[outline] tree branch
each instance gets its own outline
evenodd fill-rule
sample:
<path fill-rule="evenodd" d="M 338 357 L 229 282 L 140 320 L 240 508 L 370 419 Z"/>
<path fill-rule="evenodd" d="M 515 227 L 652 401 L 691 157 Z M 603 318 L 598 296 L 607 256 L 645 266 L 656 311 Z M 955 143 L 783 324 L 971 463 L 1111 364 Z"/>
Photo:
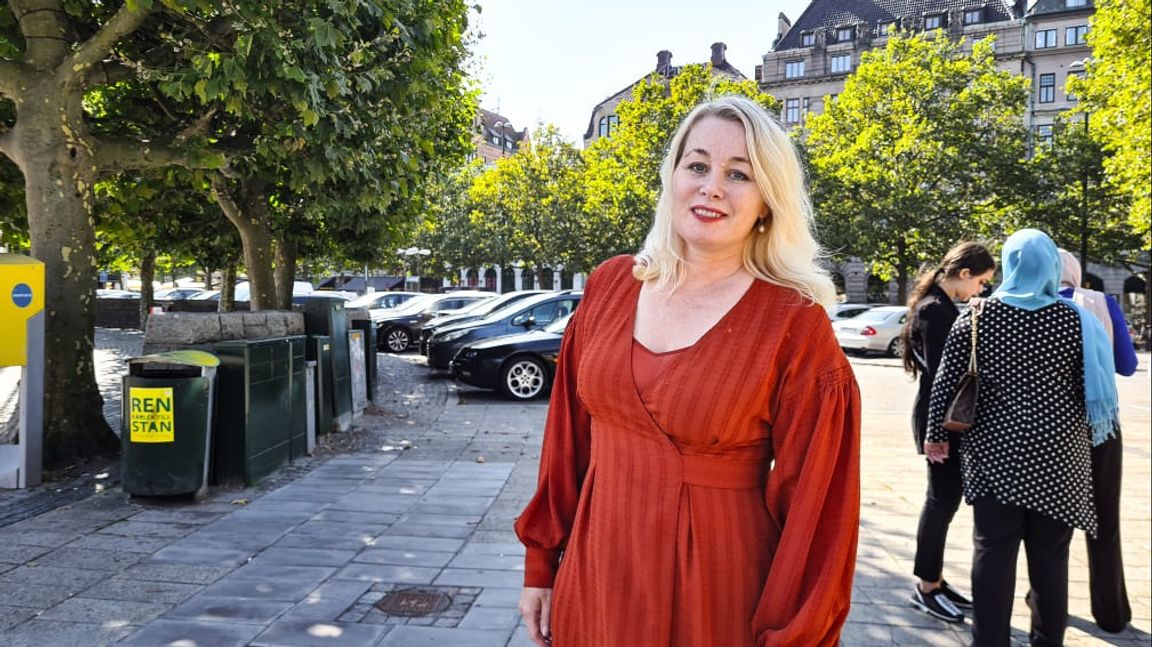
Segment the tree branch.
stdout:
<path fill-rule="evenodd" d="M 215 151 L 187 151 L 168 146 L 124 139 L 102 137 L 97 141 L 94 156 L 102 173 L 116 173 L 124 170 L 156 168 L 173 165 L 193 169 L 215 169 L 227 164 L 227 158 L 222 153 Z"/>
<path fill-rule="evenodd" d="M 242 221 L 242 215 L 239 207 L 233 198 L 228 186 L 228 182 L 223 175 L 219 173 L 214 173 L 211 178 L 212 194 L 229 220 L 234 223 L 238 223 Z"/>
<path fill-rule="evenodd" d="M 115 83 L 133 78 L 136 73 L 134 69 L 121 63 L 114 61 L 101 61 L 92 67 L 86 79 L 85 87 L 89 88 L 100 85 L 111 85 Z"/>
<path fill-rule="evenodd" d="M 73 81 L 86 76 L 89 70 L 109 54 L 117 43 L 137 29 L 153 10 L 153 4 L 149 2 L 136 3 L 136 8 L 132 8 L 130 3 L 126 2 L 117 13 L 95 34 L 79 46 L 74 53 L 63 61 L 61 69 L 66 78 Z"/>

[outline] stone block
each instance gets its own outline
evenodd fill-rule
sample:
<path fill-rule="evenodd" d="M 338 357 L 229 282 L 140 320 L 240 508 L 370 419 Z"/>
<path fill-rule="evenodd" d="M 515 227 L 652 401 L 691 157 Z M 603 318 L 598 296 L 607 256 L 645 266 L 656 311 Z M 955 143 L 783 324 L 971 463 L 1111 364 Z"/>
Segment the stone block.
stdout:
<path fill-rule="evenodd" d="M 150 316 L 146 325 L 145 336 L 145 344 L 177 344 L 181 345 L 202 344 L 220 339 L 220 325 L 219 316 L 214 313 L 158 313 Z"/>
<path fill-rule="evenodd" d="M 269 330 L 267 312 L 263 311 L 243 312 L 244 339 L 264 339 L 271 336 Z"/>
<path fill-rule="evenodd" d="M 220 313 L 219 316 L 221 332 L 221 340 L 232 340 L 244 338 L 244 312 L 230 312 L 228 313 Z"/>

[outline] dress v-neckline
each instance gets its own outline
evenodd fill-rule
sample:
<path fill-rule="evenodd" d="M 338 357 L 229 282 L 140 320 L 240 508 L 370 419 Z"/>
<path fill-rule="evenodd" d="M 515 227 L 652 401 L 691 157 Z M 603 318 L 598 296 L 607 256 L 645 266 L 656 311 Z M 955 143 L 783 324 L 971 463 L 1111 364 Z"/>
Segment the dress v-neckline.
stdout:
<path fill-rule="evenodd" d="M 655 355 L 668 355 L 676 353 L 682 353 L 698 346 L 727 320 L 750 296 L 760 280 L 755 277 L 737 300 L 729 307 L 727 311 L 701 334 L 693 343 L 680 347 L 663 351 L 655 351 L 634 336 L 639 303 L 640 290 L 643 286 L 643 282 L 636 280 L 637 285 L 634 289 L 634 304 L 630 311 L 630 319 L 627 323 L 627 328 L 630 332 L 630 337 L 632 341 L 640 345 L 649 352 Z"/>

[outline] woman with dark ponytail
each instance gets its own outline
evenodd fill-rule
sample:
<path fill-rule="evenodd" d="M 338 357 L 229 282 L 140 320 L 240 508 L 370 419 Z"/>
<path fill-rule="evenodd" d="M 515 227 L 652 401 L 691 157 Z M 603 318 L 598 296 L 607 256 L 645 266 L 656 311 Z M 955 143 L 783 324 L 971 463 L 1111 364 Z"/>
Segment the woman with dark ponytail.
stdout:
<path fill-rule="evenodd" d="M 950 249 L 939 266 L 930 269 L 921 275 L 909 298 L 910 315 L 902 333 L 905 351 L 903 357 L 904 369 L 914 377 L 919 377 L 919 388 L 913 409 L 912 424 L 917 452 L 923 454 L 931 389 L 949 331 L 960 313 L 954 301 L 965 301 L 981 293 L 995 271 L 995 259 L 984 246 L 973 242 L 962 242 Z M 971 608 L 971 600 L 964 594 L 949 586 L 942 576 L 944 550 L 949 526 L 962 498 L 962 480 L 958 456 L 940 463 L 928 462 L 928 486 L 918 528 L 914 573 L 919 580 L 911 599 L 912 604 L 929 615 L 946 622 L 961 623 L 965 617 L 962 609 Z"/>

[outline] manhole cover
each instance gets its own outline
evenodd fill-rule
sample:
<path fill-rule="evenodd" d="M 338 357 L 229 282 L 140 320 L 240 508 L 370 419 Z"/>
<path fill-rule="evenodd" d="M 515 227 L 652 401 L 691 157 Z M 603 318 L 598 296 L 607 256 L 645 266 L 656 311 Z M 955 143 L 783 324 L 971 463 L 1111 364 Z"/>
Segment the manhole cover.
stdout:
<path fill-rule="evenodd" d="M 389 593 L 374 605 L 381 611 L 389 615 L 409 617 L 419 617 L 443 611 L 451 605 L 451 597 L 441 592 L 410 589 Z"/>

